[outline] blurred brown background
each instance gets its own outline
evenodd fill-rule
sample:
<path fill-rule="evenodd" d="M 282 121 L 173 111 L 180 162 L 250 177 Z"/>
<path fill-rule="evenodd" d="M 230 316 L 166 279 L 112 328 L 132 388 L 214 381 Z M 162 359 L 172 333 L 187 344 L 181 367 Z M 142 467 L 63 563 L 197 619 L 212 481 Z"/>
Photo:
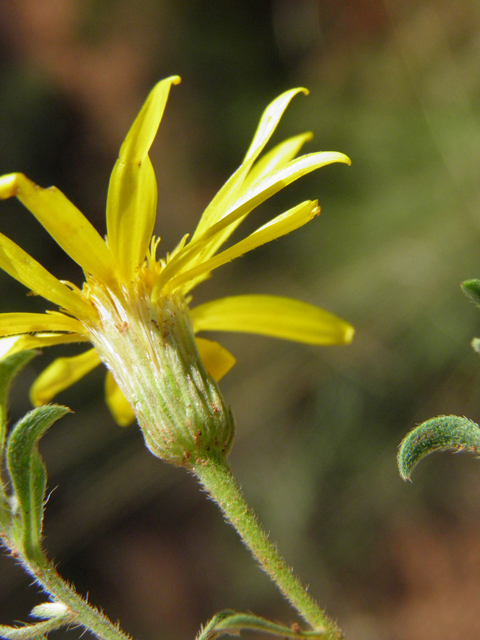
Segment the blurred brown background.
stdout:
<path fill-rule="evenodd" d="M 353 167 L 334 165 L 301 180 L 256 213 L 243 233 L 303 199 L 319 197 L 323 213 L 313 224 L 222 269 L 195 293 L 195 302 L 230 294 L 262 292 L 292 296 L 321 305 L 354 323 L 357 333 L 352 346 L 321 349 L 250 336 L 228 335 L 218 337 L 239 359 L 221 386 L 238 419 L 238 435 L 230 460 L 247 496 L 286 557 L 351 640 L 474 640 L 480 636 L 480 470 L 473 456 L 438 455 L 422 463 L 408 486 L 399 479 L 394 462 L 398 443 L 410 427 L 439 413 L 458 413 L 480 421 L 480 362 L 468 343 L 480 330 L 480 315 L 460 293 L 459 282 L 480 275 L 480 4 L 475 0 L 414 0 L 281 0 L 229 2 L 222 0 L 2 0 L 0 7 L 0 172 L 22 171 L 42 185 L 57 184 L 103 233 L 107 183 L 121 142 L 151 86 L 162 77 L 178 72 L 184 81 L 173 89 L 152 155 L 159 186 L 158 227 L 164 253 L 194 227 L 205 205 L 241 161 L 264 106 L 285 89 L 304 84 L 311 95 L 294 99 L 275 140 L 310 129 L 316 134 L 307 150 L 339 150 L 351 155 Z M 213 505 L 184 471 L 168 467 L 149 454 L 136 427 L 123 430 L 114 425 L 102 400 L 103 374 L 99 369 L 58 399 L 76 412 L 55 425 L 41 443 L 52 490 L 46 517 L 46 546 L 62 572 L 137 639 L 189 639 L 220 608 L 247 610 L 291 623 L 298 618 L 254 564 Z M 0 227 L 59 277 L 80 283 L 80 273 L 18 202 L 2 202 Z M 24 620 L 41 597 L 10 558 L 0 556 L 0 623 Z M 38 358 L 16 384 L 11 404 L 12 422 L 29 409 L 24 397 L 36 373 L 65 349 L 57 348 Z M 1 311 L 43 309 L 43 302 L 25 296 L 24 288 L 2 275 Z"/>

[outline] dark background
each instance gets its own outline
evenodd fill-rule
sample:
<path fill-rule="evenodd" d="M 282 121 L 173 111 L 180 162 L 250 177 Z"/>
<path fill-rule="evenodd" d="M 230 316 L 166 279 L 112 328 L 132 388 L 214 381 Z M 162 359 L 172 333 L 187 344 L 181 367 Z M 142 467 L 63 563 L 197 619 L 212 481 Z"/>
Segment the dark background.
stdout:
<path fill-rule="evenodd" d="M 339 150 L 352 157 L 353 166 L 333 165 L 297 182 L 254 215 L 242 233 L 302 200 L 319 197 L 323 214 L 310 225 L 219 270 L 211 281 L 195 291 L 195 302 L 231 294 L 262 292 L 291 296 L 320 305 L 350 321 L 357 329 L 350 347 L 317 348 L 253 336 L 218 336 L 239 362 L 220 384 L 239 424 L 230 463 L 247 496 L 289 562 L 352 640 L 474 640 L 480 633 L 480 470 L 473 456 L 438 455 L 422 463 L 410 485 L 399 480 L 395 460 L 398 442 L 413 425 L 440 413 L 457 413 L 480 421 L 480 364 L 469 343 L 480 330 L 480 315 L 460 293 L 459 282 L 480 275 L 480 4 L 475 0 L 419 0 L 406 3 L 396 0 L 155 1 L 151 0 L 2 0 L 0 7 L 0 172 L 22 171 L 41 185 L 57 184 L 104 234 L 105 190 L 120 145 L 148 91 L 157 80 L 174 73 L 182 75 L 182 85 L 174 87 L 152 155 L 159 187 L 158 232 L 164 254 L 195 226 L 204 207 L 241 161 L 264 107 L 283 90 L 303 84 L 311 96 L 295 98 L 274 140 L 310 129 L 316 136 L 306 150 Z M 137 428 L 119 429 L 108 414 L 102 399 L 103 372 L 99 369 L 57 399 L 76 411 L 55 425 L 41 443 L 50 476 L 45 545 L 62 573 L 138 639 L 189 639 L 219 609 L 248 610 L 292 624 L 297 617 L 253 562 L 213 505 L 184 471 L 168 467 L 147 452 Z M 2 202 L 0 228 L 59 277 L 81 283 L 81 274 L 20 204 Z M 42 600 L 20 568 L 7 556 L 0 558 L 0 623 L 26 620 L 31 607 Z M 58 347 L 35 360 L 17 382 L 11 402 L 12 422 L 28 410 L 27 392 L 36 374 L 53 358 L 75 350 Z M 22 286 L 2 275 L 1 311 L 42 310 L 43 301 L 26 297 Z"/>

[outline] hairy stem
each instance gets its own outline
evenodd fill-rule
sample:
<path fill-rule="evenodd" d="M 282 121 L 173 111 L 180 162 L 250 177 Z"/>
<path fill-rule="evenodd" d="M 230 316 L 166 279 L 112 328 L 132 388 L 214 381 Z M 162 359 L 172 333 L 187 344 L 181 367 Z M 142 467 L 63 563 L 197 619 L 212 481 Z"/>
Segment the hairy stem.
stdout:
<path fill-rule="evenodd" d="M 29 558 L 21 552 L 10 537 L 4 534 L 1 539 L 27 571 L 50 597 L 53 601 L 63 603 L 69 611 L 68 624 L 80 626 L 91 632 L 98 638 L 102 640 L 131 640 L 129 636 L 122 631 L 118 625 L 114 625 L 101 611 L 91 605 L 78 594 L 73 586 L 60 577 L 54 566 L 37 547 L 34 558 Z"/>
<path fill-rule="evenodd" d="M 230 523 L 235 529 L 260 565 L 277 585 L 284 595 L 314 630 L 324 630 L 327 640 L 338 640 L 344 637 L 337 626 L 317 604 L 293 573 L 280 555 L 276 547 L 268 538 L 253 512 L 247 504 L 225 460 L 217 458 L 208 458 L 197 461 L 192 470 L 211 497 L 219 506 Z"/>

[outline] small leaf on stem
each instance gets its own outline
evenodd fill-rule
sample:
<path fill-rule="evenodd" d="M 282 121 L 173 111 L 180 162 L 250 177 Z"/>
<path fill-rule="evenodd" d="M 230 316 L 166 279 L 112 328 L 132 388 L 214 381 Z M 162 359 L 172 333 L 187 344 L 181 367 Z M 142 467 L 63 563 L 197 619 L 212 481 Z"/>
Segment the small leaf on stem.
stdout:
<path fill-rule="evenodd" d="M 272 622 L 253 614 L 240 613 L 230 610 L 226 610 L 216 614 L 200 632 L 195 640 L 213 640 L 223 635 L 229 634 L 238 636 L 242 630 L 253 630 L 284 638 L 291 638 L 298 639 L 307 638 L 311 640 L 318 640 L 326 638 L 327 632 L 324 630 L 316 630 L 302 631 L 297 626 L 293 627 L 289 627 Z"/>
<path fill-rule="evenodd" d="M 33 559 L 40 548 L 46 485 L 46 470 L 38 450 L 38 442 L 41 437 L 54 422 L 70 411 L 67 407 L 55 405 L 46 405 L 33 410 L 17 423 L 8 439 L 7 448 L 7 465 L 21 515 L 22 543 L 25 554 L 29 559 Z"/>
<path fill-rule="evenodd" d="M 472 302 L 478 306 L 480 306 L 480 280 L 476 279 L 469 279 L 471 280 L 464 281 L 461 285 L 462 290 Z"/>
<path fill-rule="evenodd" d="M 65 604 L 61 602 L 47 602 L 35 606 L 32 610 L 30 616 L 45 620 L 55 618 L 60 618 L 64 619 L 69 617 L 69 610 Z"/>
<path fill-rule="evenodd" d="M 21 370 L 38 352 L 29 350 L 20 352 L 0 360 L 0 466 L 3 462 L 3 450 L 5 445 L 7 416 L 7 405 L 8 395 L 13 379 Z M 2 484 L 2 490 L 4 489 Z"/>

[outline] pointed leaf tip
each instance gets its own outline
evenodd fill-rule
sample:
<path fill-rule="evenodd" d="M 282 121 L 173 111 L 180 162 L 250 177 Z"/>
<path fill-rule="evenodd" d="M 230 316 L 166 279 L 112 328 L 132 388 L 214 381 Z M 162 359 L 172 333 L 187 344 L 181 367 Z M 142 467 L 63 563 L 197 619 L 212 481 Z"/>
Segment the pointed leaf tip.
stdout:
<path fill-rule="evenodd" d="M 466 417 L 450 416 L 439 416 L 429 420 L 416 427 L 405 437 L 400 446 L 397 459 L 399 472 L 403 480 L 409 480 L 413 470 L 421 459 L 436 451 L 469 451 L 480 455 L 480 427 Z"/>

